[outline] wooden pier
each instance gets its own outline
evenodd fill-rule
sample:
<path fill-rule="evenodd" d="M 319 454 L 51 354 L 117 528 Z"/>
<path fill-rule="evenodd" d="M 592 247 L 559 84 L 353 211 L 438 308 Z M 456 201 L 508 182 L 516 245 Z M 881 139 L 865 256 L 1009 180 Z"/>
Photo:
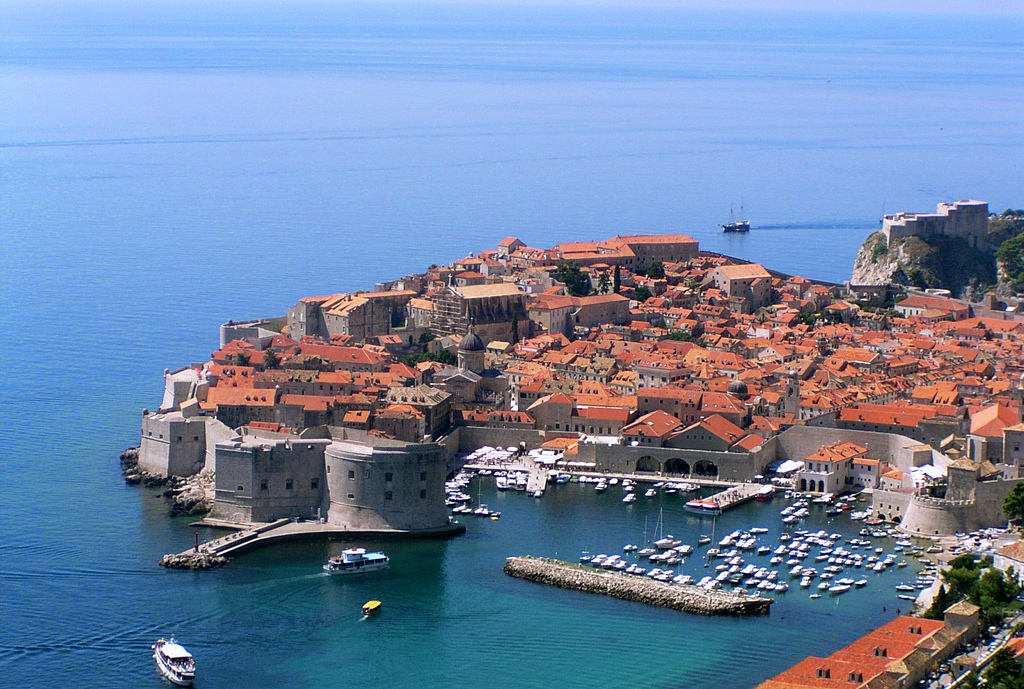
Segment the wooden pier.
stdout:
<path fill-rule="evenodd" d="M 768 612 L 773 599 L 733 592 L 707 589 L 693 585 L 670 584 L 619 572 L 596 569 L 552 559 L 526 556 L 508 558 L 503 569 L 509 576 L 572 590 L 602 594 L 617 598 L 703 615 L 735 615 L 764 614 Z"/>

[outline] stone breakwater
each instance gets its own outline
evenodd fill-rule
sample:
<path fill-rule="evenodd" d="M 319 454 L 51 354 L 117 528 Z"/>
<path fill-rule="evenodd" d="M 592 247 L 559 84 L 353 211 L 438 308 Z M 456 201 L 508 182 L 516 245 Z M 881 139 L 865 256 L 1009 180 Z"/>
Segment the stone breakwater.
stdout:
<path fill-rule="evenodd" d="M 169 568 L 178 569 L 204 570 L 223 566 L 228 563 L 228 558 L 202 551 L 198 552 L 189 552 L 178 554 L 172 554 L 164 555 L 159 562 L 159 565 Z"/>
<path fill-rule="evenodd" d="M 604 571 L 551 559 L 528 556 L 507 558 L 503 571 L 511 576 L 531 581 L 589 593 L 598 593 L 622 599 L 704 615 L 733 615 L 764 614 L 768 612 L 773 599 L 716 590 L 708 590 L 697 586 L 670 584 L 616 572 Z"/>

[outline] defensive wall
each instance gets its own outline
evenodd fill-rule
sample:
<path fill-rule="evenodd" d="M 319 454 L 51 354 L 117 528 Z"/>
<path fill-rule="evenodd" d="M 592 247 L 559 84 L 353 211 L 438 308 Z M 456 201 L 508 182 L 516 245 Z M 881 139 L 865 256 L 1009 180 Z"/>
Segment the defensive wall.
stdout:
<path fill-rule="evenodd" d="M 975 483 L 973 498 L 964 500 L 951 500 L 920 495 L 914 495 L 909 499 L 904 516 L 899 526 L 900 530 L 911 534 L 925 536 L 948 535 L 960 532 L 969 532 L 983 528 L 1005 526 L 1008 520 L 1002 509 L 1003 500 L 1018 480 L 986 480 Z"/>
<path fill-rule="evenodd" d="M 446 471 L 443 449 L 435 443 L 407 443 L 366 436 L 363 442 L 349 438 L 303 438 L 288 434 L 256 432 L 216 444 L 215 500 L 210 518 L 238 524 L 291 519 L 309 519 L 357 531 L 413 531 L 438 529 L 448 524 L 444 487 Z"/>
<path fill-rule="evenodd" d="M 139 467 L 150 474 L 164 476 L 189 476 L 205 471 L 216 471 L 216 443 L 225 441 L 237 434 L 228 427 L 213 417 L 188 415 L 188 411 L 171 411 L 150 413 L 143 409 L 139 457 Z"/>
<path fill-rule="evenodd" d="M 239 322 L 231 321 L 221 325 L 219 331 L 220 348 L 233 340 L 243 340 L 263 350 L 287 323 L 287 317 L 279 316 Z"/>
<path fill-rule="evenodd" d="M 334 524 L 345 524 L 349 529 L 364 530 L 394 529 L 408 531 L 444 526 L 448 520 L 444 486 L 446 475 L 443 453 L 435 443 L 402 443 L 377 439 L 372 445 L 350 442 L 333 442 L 325 450 L 328 505 L 327 522 Z"/>
<path fill-rule="evenodd" d="M 576 461 L 594 464 L 597 471 L 606 473 L 625 474 L 697 475 L 712 476 L 731 481 L 751 481 L 756 474 L 760 474 L 771 459 L 766 459 L 766 452 L 719 452 L 706 450 L 600 444 L 596 443 L 580 443 Z"/>
<path fill-rule="evenodd" d="M 939 467 L 945 467 L 949 462 L 948 458 L 915 440 L 898 434 L 809 426 L 794 426 L 765 442 L 774 454 L 771 460 L 784 459 L 802 460 L 826 446 L 849 441 L 868 449 L 867 458 L 880 460 L 906 473 L 911 467 L 934 463 Z"/>

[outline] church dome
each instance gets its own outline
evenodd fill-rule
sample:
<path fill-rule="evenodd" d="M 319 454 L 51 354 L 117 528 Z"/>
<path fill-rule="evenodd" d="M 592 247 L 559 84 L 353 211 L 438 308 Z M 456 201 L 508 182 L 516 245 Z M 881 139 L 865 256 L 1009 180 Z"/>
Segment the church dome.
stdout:
<path fill-rule="evenodd" d="M 734 380 L 728 384 L 727 392 L 739 399 L 744 400 L 750 396 L 748 385 L 743 380 Z"/>
<path fill-rule="evenodd" d="M 475 332 L 469 332 L 462 340 L 459 346 L 459 350 L 465 352 L 471 352 L 484 351 L 485 346 L 481 338 Z"/>

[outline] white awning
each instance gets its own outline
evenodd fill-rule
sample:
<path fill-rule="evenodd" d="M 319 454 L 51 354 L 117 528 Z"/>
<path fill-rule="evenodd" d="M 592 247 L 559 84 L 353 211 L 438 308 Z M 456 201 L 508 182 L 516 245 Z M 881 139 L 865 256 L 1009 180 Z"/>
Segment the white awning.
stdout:
<path fill-rule="evenodd" d="M 805 462 L 794 460 L 786 460 L 776 468 L 776 473 L 781 474 L 788 474 L 803 468 Z"/>

